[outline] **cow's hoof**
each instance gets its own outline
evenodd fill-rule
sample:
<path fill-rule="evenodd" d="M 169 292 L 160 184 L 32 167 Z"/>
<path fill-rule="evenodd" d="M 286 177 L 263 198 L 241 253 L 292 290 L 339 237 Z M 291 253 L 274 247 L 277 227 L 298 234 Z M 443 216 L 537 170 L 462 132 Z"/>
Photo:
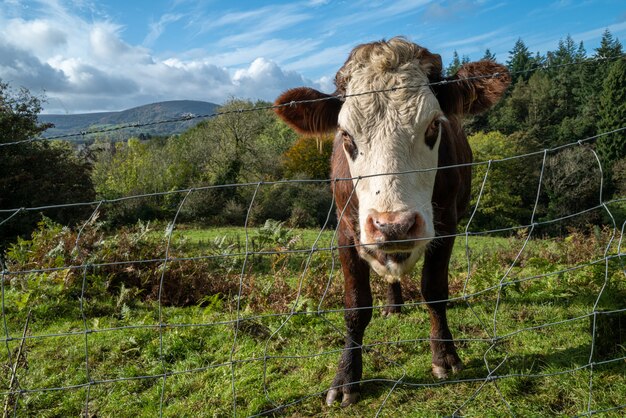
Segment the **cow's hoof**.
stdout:
<path fill-rule="evenodd" d="M 340 393 L 342 394 L 341 407 L 346 407 L 357 402 L 359 398 L 359 392 L 345 393 L 341 392 L 338 388 L 333 388 L 328 391 L 326 399 L 326 404 L 331 407 L 334 402 L 339 400 L 338 397 Z"/>
<path fill-rule="evenodd" d="M 402 310 L 402 306 L 385 306 L 382 310 L 382 316 L 385 317 L 389 317 L 393 315 L 397 315 L 401 314 Z"/>
<path fill-rule="evenodd" d="M 448 372 L 446 368 L 438 365 L 432 364 L 432 372 L 434 376 L 438 379 L 446 379 L 448 376 Z"/>
<path fill-rule="evenodd" d="M 432 364 L 432 372 L 434 376 L 438 379 L 446 379 L 449 375 L 448 370 L 452 370 L 453 373 L 457 373 L 463 369 L 463 365 L 460 361 L 453 364 L 449 367 L 440 366 L 438 365 Z"/>

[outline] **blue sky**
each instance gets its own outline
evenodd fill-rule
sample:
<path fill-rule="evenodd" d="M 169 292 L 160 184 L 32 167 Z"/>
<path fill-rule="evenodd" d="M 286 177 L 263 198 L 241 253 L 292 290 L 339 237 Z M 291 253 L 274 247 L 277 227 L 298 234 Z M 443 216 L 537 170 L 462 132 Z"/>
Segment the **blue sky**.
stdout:
<path fill-rule="evenodd" d="M 38 94 L 45 92 L 45 113 L 73 113 L 123 109 L 160 100 L 194 99 L 221 103 L 231 97 L 271 100 L 284 89 L 307 84 L 328 92 L 333 90 L 332 79 L 351 49 L 359 43 L 402 35 L 442 56 L 447 65 L 454 51 L 479 60 L 488 47 L 500 61 L 505 62 L 515 41 L 521 37 L 531 51 L 545 52 L 556 47 L 559 40 L 570 34 L 576 42 L 583 41 L 589 54 L 598 46 L 603 31 L 607 28 L 622 41 L 626 40 L 626 2 L 619 0 L 592 1 L 472 0 L 431 1 L 427 0 L 314 0 L 288 1 L 88 0 L 0 0 L 0 79 L 14 86 L 23 86 Z"/>

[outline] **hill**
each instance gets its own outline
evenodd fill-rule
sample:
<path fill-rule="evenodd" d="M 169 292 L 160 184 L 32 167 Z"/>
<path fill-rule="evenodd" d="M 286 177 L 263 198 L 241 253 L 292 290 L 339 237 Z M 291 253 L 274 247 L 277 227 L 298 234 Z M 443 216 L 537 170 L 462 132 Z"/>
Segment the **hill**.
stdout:
<path fill-rule="evenodd" d="M 45 114 L 39 115 L 39 121 L 43 123 L 51 123 L 55 126 L 47 130 L 44 135 L 48 136 L 67 135 L 82 132 L 92 132 L 132 124 L 147 124 L 192 115 L 196 116 L 209 115 L 217 111 L 219 105 L 209 102 L 186 100 L 178 100 L 153 103 L 117 112 L 103 112 L 67 115 L 53 114 Z M 160 123 L 146 126 L 123 129 L 89 136 L 92 140 L 96 135 L 105 136 L 114 140 L 124 140 L 132 136 L 167 136 L 180 133 L 192 127 L 203 119 L 195 118 L 190 120 L 167 123 Z M 85 142 L 85 138 L 78 136 L 66 138 L 75 142 Z"/>

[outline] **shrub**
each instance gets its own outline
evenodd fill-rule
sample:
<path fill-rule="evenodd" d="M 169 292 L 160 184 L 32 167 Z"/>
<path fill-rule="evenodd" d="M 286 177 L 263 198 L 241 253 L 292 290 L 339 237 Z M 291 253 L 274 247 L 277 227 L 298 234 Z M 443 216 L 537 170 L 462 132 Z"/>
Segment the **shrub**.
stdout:
<path fill-rule="evenodd" d="M 323 225 L 331 210 L 331 223 L 334 223 L 334 213 L 331 209 L 332 195 L 328 183 L 323 183 L 284 183 L 262 186 L 257 195 L 256 201 L 252 208 L 251 219 L 254 224 L 259 224 L 267 219 L 272 219 L 288 222 L 291 227 L 314 227 Z"/>
<path fill-rule="evenodd" d="M 330 166 L 330 158 L 332 153 L 333 141 L 332 136 L 323 136 L 317 138 L 301 137 L 294 143 L 292 147 L 283 154 L 283 165 L 285 169 L 285 173 L 292 178 L 304 174 L 307 178 L 314 179 L 325 179 L 329 178 Z"/>
<path fill-rule="evenodd" d="M 116 295 L 124 289 L 130 289 L 145 300 L 157 300 L 163 276 L 161 303 L 168 305 L 190 305 L 210 294 L 233 295 L 237 289 L 236 275 L 232 274 L 234 266 L 242 260 L 236 257 L 209 257 L 213 255 L 223 255 L 228 249 L 223 246 L 209 248 L 205 259 L 182 261 L 170 260 L 163 262 L 167 249 L 167 237 L 152 228 L 149 223 L 138 222 L 135 226 L 119 228 L 114 236 L 105 234 L 101 223 L 94 218 L 79 231 L 60 225 L 45 217 L 29 240 L 21 239 L 10 246 L 6 254 L 8 270 L 16 272 L 35 270 L 50 270 L 39 273 L 11 273 L 11 284 L 26 294 L 31 303 L 50 292 L 72 297 L 80 297 L 84 270 L 67 267 L 84 265 L 89 273 L 88 289 L 97 289 Z M 169 257 L 175 259 L 183 256 L 185 241 L 173 235 L 170 243 Z M 89 293 L 93 297 L 102 296 L 102 293 Z"/>

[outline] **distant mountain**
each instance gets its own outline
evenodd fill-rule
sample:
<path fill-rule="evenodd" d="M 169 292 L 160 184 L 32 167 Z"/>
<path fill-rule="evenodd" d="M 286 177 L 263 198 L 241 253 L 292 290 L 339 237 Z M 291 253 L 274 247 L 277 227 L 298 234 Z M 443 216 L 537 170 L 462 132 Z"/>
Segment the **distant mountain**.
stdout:
<path fill-rule="evenodd" d="M 39 121 L 43 123 L 52 123 L 56 125 L 43 133 L 46 137 L 104 130 L 125 125 L 138 124 L 144 124 L 190 116 L 210 115 L 216 112 L 219 105 L 209 102 L 186 100 L 161 102 L 145 105 L 117 112 L 106 112 L 66 115 L 44 114 L 39 116 Z M 199 123 L 203 118 L 191 118 L 193 119 L 178 122 L 162 123 L 139 127 L 126 128 L 105 133 L 98 133 L 84 137 L 80 135 L 66 138 L 71 141 L 82 142 L 99 137 L 105 137 L 115 140 L 124 140 L 133 136 L 167 136 L 183 132 Z"/>

